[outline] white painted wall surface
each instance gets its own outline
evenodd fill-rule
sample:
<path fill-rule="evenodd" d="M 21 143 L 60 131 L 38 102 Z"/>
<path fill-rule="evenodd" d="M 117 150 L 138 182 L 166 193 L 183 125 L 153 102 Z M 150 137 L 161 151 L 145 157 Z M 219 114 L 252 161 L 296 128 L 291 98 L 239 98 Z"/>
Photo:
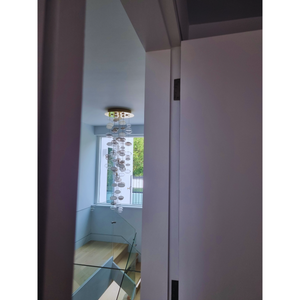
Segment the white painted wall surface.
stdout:
<path fill-rule="evenodd" d="M 180 78 L 180 59 L 181 61 L 180 47 L 172 48 L 172 68 L 171 66 L 172 81 L 171 113 L 170 114 L 171 118 L 170 139 L 170 205 L 169 203 L 170 211 L 169 242 L 169 299 L 171 299 L 171 284 L 172 280 L 179 280 L 179 160 L 180 138 L 179 134 L 180 128 L 180 101 L 174 100 L 174 79 Z"/>
<path fill-rule="evenodd" d="M 185 41 L 181 45 L 181 79 L 180 160 L 179 265 L 179 300 L 193 299 L 202 300 L 258 300 L 262 298 L 262 243 L 262 128 L 262 31 L 249 32 Z"/>
<path fill-rule="evenodd" d="M 128 230 L 129 226 L 124 222 L 122 226 L 118 221 L 116 225 L 118 227 L 118 231 L 114 233 L 111 223 L 112 219 L 111 216 L 116 213 L 111 211 L 109 206 L 95 206 L 94 211 L 90 214 L 92 214 L 91 223 L 91 233 L 95 233 L 104 234 L 102 233 L 111 234 L 118 234 L 122 236 L 126 239 L 132 236 L 131 233 L 134 231 Z M 119 216 L 121 217 L 131 225 L 135 228 L 136 232 L 137 232 L 136 241 L 137 246 L 136 247 L 139 252 L 141 252 L 141 246 L 142 224 L 142 208 L 124 207 L 123 212 Z M 119 220 L 119 218 L 116 218 L 112 220 Z"/>
<path fill-rule="evenodd" d="M 96 165 L 96 136 L 94 135 L 94 131 L 93 126 L 82 123 L 81 125 L 80 148 L 79 166 L 78 183 L 77 209 L 78 210 L 91 206 L 94 202 L 95 175 Z"/>
<path fill-rule="evenodd" d="M 168 231 L 169 215 L 169 159 L 170 105 L 170 84 L 171 50 L 163 50 L 161 51 L 146 52 L 145 103 L 144 152 L 144 193 L 142 221 L 143 232 L 142 233 L 142 259 L 141 274 L 143 282 L 141 289 L 141 299 L 145 300 L 160 299 L 168 299 L 168 241 L 169 235 Z"/>
<path fill-rule="evenodd" d="M 94 130 L 93 126 L 82 123 L 81 124 L 80 148 L 79 159 L 78 189 L 77 198 L 76 229 L 75 238 L 76 242 L 80 240 L 90 233 L 91 226 L 90 213 L 90 208 L 94 201 L 95 176 L 96 160 L 96 137 L 94 134 Z"/>

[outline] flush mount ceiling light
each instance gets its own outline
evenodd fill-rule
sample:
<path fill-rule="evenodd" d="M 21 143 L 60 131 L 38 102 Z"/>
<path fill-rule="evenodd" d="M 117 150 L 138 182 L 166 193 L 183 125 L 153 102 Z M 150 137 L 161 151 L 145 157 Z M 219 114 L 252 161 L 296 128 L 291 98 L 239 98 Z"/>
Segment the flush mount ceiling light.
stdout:
<path fill-rule="evenodd" d="M 128 151 L 125 151 L 127 147 L 130 147 L 133 143 L 126 141 L 126 137 L 132 133 L 131 125 L 130 120 L 134 115 L 129 109 L 119 108 L 109 108 L 105 114 L 108 118 L 108 122 L 106 126 L 108 130 L 106 137 L 111 139 L 111 141 L 107 143 L 108 149 L 108 153 L 105 154 L 105 159 L 107 159 L 106 167 L 113 177 L 113 182 L 111 186 L 113 193 L 110 198 L 111 202 L 111 210 L 117 210 L 120 214 L 124 210 L 120 203 L 124 199 L 124 195 L 120 195 L 121 192 L 119 188 L 124 188 L 125 184 L 123 181 L 125 176 L 130 176 L 131 171 L 127 168 L 131 165 L 129 163 L 125 164 L 125 160 L 128 162 L 131 158 L 132 153 Z M 123 178 L 121 181 L 121 176 Z"/>
<path fill-rule="evenodd" d="M 120 118 L 125 119 L 134 117 L 134 114 L 130 111 L 132 110 L 121 108 L 111 108 L 104 114 L 108 117 L 116 118 Z"/>

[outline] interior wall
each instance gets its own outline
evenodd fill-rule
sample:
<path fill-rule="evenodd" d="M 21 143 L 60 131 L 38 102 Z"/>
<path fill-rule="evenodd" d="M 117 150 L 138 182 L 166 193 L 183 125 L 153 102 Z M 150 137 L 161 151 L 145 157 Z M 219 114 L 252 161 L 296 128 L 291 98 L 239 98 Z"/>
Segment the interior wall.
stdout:
<path fill-rule="evenodd" d="M 170 213 L 169 220 L 169 299 L 172 299 L 171 290 L 172 286 L 171 284 L 172 280 L 179 280 L 179 209 L 179 160 L 180 138 L 179 134 L 180 128 L 180 101 L 174 99 L 174 79 L 180 78 L 180 59 L 181 61 L 180 47 L 176 47 L 171 49 L 172 59 L 171 74 L 172 80 L 171 87 L 172 85 L 171 109 L 170 118 L 171 116 L 170 141 L 170 198 L 169 209 Z"/>
<path fill-rule="evenodd" d="M 77 187 L 78 171 L 79 141 L 82 95 L 83 55 L 85 4 L 85 0 L 63 1 L 55 0 L 38 2 L 43 6 L 39 10 L 39 23 L 41 27 L 39 33 L 39 82 L 38 167 L 38 243 L 39 253 L 38 257 L 39 299 L 46 300 L 71 299 L 74 246 Z"/>
<path fill-rule="evenodd" d="M 82 239 L 90 233 L 91 227 L 91 207 L 94 203 L 95 174 L 96 170 L 96 137 L 94 134 L 94 130 L 93 126 L 82 123 L 81 124 L 80 146 L 79 163 L 78 182 L 77 203 L 76 222 L 76 226 L 75 241 L 77 242 Z"/>
<path fill-rule="evenodd" d="M 118 213 L 110 211 L 110 206 L 95 206 L 92 213 L 91 224 L 91 233 L 95 234 L 101 234 L 105 233 L 108 234 L 117 234 L 123 236 L 125 239 L 130 236 L 131 238 L 131 231 L 128 232 L 127 230 L 129 226 L 127 224 L 123 225 L 117 222 L 116 226 L 118 227 L 118 232 L 113 232 L 111 224 L 112 219 L 112 215 Z M 142 223 L 142 208 L 124 207 L 123 211 L 119 216 L 127 221 L 130 225 L 134 227 L 137 233 L 136 240 L 136 247 L 139 252 L 141 252 L 141 245 Z M 119 221 L 119 218 L 115 219 Z"/>
<path fill-rule="evenodd" d="M 193 299 L 218 300 L 262 299 L 262 293 L 262 31 L 254 31 L 186 41 L 182 42 L 181 51 L 181 102 L 180 129 L 180 166 L 179 261 L 179 296 L 181 300 Z"/>
<path fill-rule="evenodd" d="M 142 258 L 141 275 L 143 282 L 141 289 L 141 299 L 145 300 L 156 299 L 168 299 L 168 244 L 169 234 L 168 230 L 169 224 L 169 164 L 170 122 L 170 84 L 171 76 L 170 72 L 171 64 L 171 50 L 161 50 L 161 51 L 146 52 L 145 100 L 144 145 L 144 189 L 143 202 L 142 225 L 143 229 L 142 236 Z"/>
<path fill-rule="evenodd" d="M 77 210 L 81 210 L 87 207 L 90 207 L 94 202 L 95 175 L 96 169 L 96 137 L 94 134 L 94 130 L 93 126 L 81 123 L 80 148 L 79 164 L 78 183 L 77 209 Z"/>

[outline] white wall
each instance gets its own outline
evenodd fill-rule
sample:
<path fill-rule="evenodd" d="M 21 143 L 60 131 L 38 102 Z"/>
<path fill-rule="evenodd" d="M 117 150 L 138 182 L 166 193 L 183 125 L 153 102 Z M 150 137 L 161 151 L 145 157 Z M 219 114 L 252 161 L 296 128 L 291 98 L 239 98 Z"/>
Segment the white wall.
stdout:
<path fill-rule="evenodd" d="M 91 224 L 90 221 L 90 206 L 94 203 L 95 183 L 96 157 L 96 137 L 94 134 L 94 130 L 93 126 L 82 123 L 81 125 L 80 148 L 79 163 L 78 184 L 77 203 L 76 226 L 76 230 L 75 241 L 79 240 L 90 233 Z"/>
<path fill-rule="evenodd" d="M 143 205 L 142 224 L 143 228 L 142 237 L 142 260 L 141 275 L 143 279 L 143 283 L 141 289 L 141 299 L 145 300 L 156 299 L 167 299 L 168 291 L 168 258 L 169 234 L 168 230 L 169 226 L 169 175 L 170 109 L 170 86 L 171 50 L 164 50 L 160 51 L 146 52 L 145 102 L 145 116 L 144 147 L 144 186 Z"/>
<path fill-rule="evenodd" d="M 120 235 L 127 239 L 132 236 L 133 231 L 129 225 L 124 222 L 118 222 L 118 220 L 121 221 L 121 218 L 125 219 L 130 225 L 134 227 L 137 233 L 136 240 L 136 247 L 139 252 L 141 252 L 141 246 L 142 224 L 142 208 L 124 207 L 123 212 L 119 215 L 117 213 L 110 210 L 110 206 L 95 206 L 92 213 L 91 224 L 91 233 L 95 234 L 115 234 Z M 116 227 L 117 231 L 113 232 L 111 221 L 117 221 Z M 116 218 L 113 218 L 114 215 L 117 215 Z M 124 243 L 126 241 L 120 241 Z"/>
<path fill-rule="evenodd" d="M 249 32 L 185 41 L 181 45 L 181 105 L 180 128 L 180 166 L 179 263 L 179 300 L 193 299 L 206 300 L 257 300 L 262 298 L 262 202 L 262 56 L 262 31 Z"/>
<path fill-rule="evenodd" d="M 169 234 L 169 299 L 172 299 L 171 288 L 171 284 L 172 280 L 179 280 L 179 158 L 180 138 L 179 134 L 180 128 L 180 101 L 174 100 L 174 79 L 180 78 L 180 59 L 181 61 L 180 47 L 172 48 L 172 65 L 171 69 L 172 73 L 172 83 L 171 112 L 170 114 L 171 118 L 170 139 L 170 198 L 169 209 L 170 213 Z"/>
<path fill-rule="evenodd" d="M 82 123 L 81 125 L 80 148 L 79 168 L 78 181 L 78 188 L 77 207 L 77 211 L 90 206 L 94 203 L 95 174 L 96 166 L 96 137 L 94 134 L 94 130 L 93 126 Z"/>

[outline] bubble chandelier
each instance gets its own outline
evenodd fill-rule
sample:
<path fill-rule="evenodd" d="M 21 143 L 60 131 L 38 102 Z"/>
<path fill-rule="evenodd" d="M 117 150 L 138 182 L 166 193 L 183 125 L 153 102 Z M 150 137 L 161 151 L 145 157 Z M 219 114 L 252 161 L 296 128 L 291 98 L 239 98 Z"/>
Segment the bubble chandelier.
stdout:
<path fill-rule="evenodd" d="M 124 180 L 121 179 L 125 176 L 130 176 L 131 171 L 129 170 L 131 157 L 132 153 L 125 149 L 133 144 L 129 141 L 126 141 L 126 137 L 132 133 L 131 125 L 129 120 L 134 116 L 129 109 L 119 108 L 110 108 L 105 114 L 108 118 L 108 122 L 106 126 L 108 130 L 106 137 L 112 139 L 107 144 L 111 149 L 110 153 L 105 154 L 105 158 L 107 161 L 107 169 L 111 170 L 113 175 L 113 180 L 112 187 L 113 193 L 110 198 L 111 204 L 110 209 L 119 211 L 117 212 L 122 214 L 123 208 L 121 204 L 125 197 L 121 194 L 122 190 L 125 186 Z"/>

